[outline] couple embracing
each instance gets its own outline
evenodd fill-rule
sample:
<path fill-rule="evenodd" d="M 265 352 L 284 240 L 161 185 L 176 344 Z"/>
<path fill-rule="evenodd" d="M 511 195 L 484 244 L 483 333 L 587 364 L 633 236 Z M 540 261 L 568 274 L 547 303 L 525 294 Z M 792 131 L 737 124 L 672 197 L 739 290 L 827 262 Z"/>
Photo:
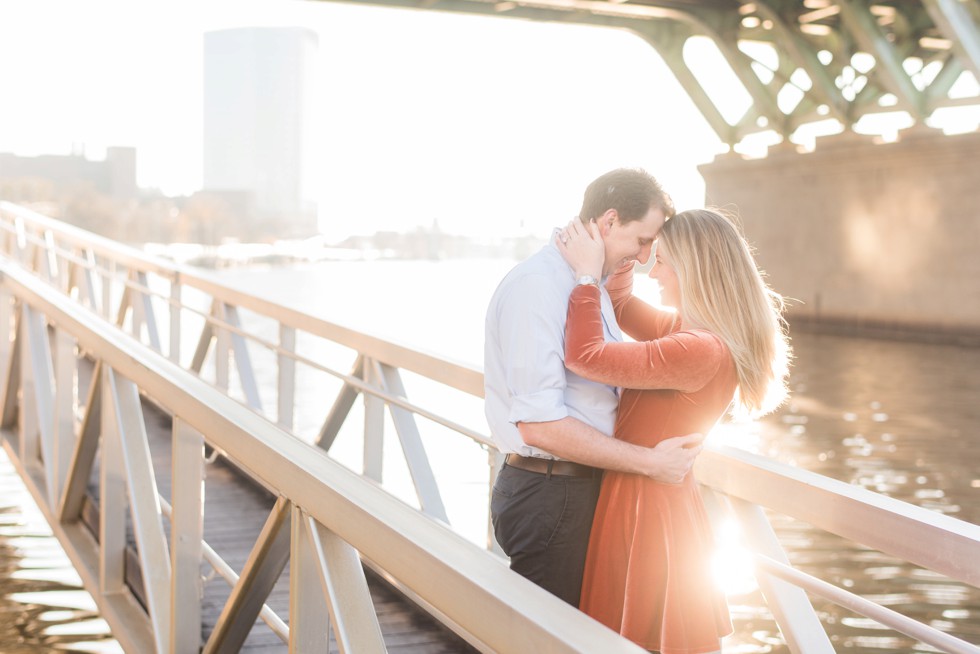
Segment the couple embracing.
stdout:
<path fill-rule="evenodd" d="M 511 568 L 646 649 L 667 654 L 699 654 L 720 651 L 720 639 L 732 631 L 726 601 L 709 576 L 713 537 L 691 468 L 701 448 L 702 437 L 730 409 L 761 415 L 784 397 L 788 346 L 781 317 L 782 301 L 764 282 L 745 240 L 728 217 L 708 209 L 675 213 L 671 200 L 654 178 L 639 169 L 616 169 L 588 185 L 579 217 L 555 233 L 554 241 L 507 273 L 490 301 L 486 321 L 485 362 L 486 413 L 493 438 L 506 459 L 493 488 L 491 513 L 496 539 L 510 559 Z M 633 262 L 645 263 L 655 256 L 650 275 L 661 287 L 661 303 L 677 311 L 653 307 L 632 295 Z"/>

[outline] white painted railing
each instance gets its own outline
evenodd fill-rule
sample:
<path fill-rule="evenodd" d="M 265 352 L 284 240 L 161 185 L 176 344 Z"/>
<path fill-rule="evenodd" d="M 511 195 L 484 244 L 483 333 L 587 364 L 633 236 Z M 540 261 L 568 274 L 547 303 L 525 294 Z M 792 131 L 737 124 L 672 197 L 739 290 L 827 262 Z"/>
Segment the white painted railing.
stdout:
<path fill-rule="evenodd" d="M 14 306 L 15 337 L 7 369 L 3 410 L 4 444 L 125 649 L 134 652 L 198 652 L 200 628 L 204 445 L 211 444 L 279 497 L 204 648 L 205 652 L 235 652 L 241 646 L 287 561 L 291 562 L 288 638 L 292 652 L 324 651 L 329 624 L 345 652 L 382 652 L 384 647 L 359 557 L 363 556 L 404 587 L 483 651 L 520 652 L 530 648 L 557 652 L 642 651 L 509 570 L 505 563 L 330 459 L 325 452 L 294 437 L 204 381 L 126 336 L 18 266 L 2 263 L 3 306 Z M 141 405 L 142 394 L 173 415 L 172 538 L 167 542 Z M 132 520 L 149 609 L 145 614 L 123 582 L 127 511 Z M 79 520 L 80 509 L 99 449 L 100 524 L 97 544 Z M 96 371 L 87 397 L 72 397 L 78 350 L 94 362 Z M 60 467 L 57 447 L 67 448 L 69 465 Z M 76 402 L 82 414 L 75 437 L 73 406 Z M 49 347 L 51 329 L 61 346 L 54 354 Z"/>
<path fill-rule="evenodd" d="M 207 272 L 178 266 L 6 203 L 0 203 L 0 249 L 9 257 L 0 264 L 0 325 L 11 325 L 11 338 L 0 340 L 5 367 L 2 419 L 8 449 L 118 636 L 142 651 L 197 651 L 200 620 L 200 562 L 206 559 L 235 587 L 204 651 L 234 651 L 260 614 L 297 651 L 315 651 L 331 623 L 348 651 L 381 651 L 383 647 L 358 560 L 358 552 L 446 623 L 483 651 L 639 651 L 507 570 L 497 557 L 483 553 L 439 523 L 449 521 L 415 416 L 457 433 L 486 448 L 491 469 L 499 459 L 481 426 L 464 425 L 407 398 L 401 373 L 409 372 L 469 398 L 482 398 L 482 375 L 478 370 L 337 325 L 226 286 Z M 980 652 L 979 648 L 791 568 L 762 510 L 768 508 L 979 587 L 980 527 L 729 448 L 711 448 L 702 455 L 696 470 L 714 514 L 736 516 L 751 539 L 761 588 L 792 652 L 834 651 L 805 593 L 819 595 L 947 652 Z M 243 571 L 234 571 L 201 541 L 203 444 L 208 443 L 280 497 Z M 364 398 L 363 436 L 364 478 L 381 481 L 386 407 L 399 438 L 422 512 L 437 520 L 429 520 L 326 456 L 360 395 Z M 140 404 L 141 394 L 173 415 L 174 478 L 172 511 L 159 497 L 149 460 Z M 313 446 L 292 434 L 298 365 L 334 377 L 339 387 Z M 123 586 L 122 570 L 127 504 L 131 513 L 146 584 L 148 616 Z M 100 454 L 101 521 L 97 546 L 78 519 L 97 450 Z M 288 559 L 293 571 L 289 623 L 261 605 Z M 262 397 L 251 362 L 257 347 L 269 353 L 277 371 L 276 395 L 271 402 Z M 342 347 L 352 361 L 346 372 L 330 368 L 299 345 L 310 338 Z M 95 363 L 96 374 L 87 397 L 77 396 L 79 358 Z M 186 323 L 201 326 L 193 353 L 181 351 Z M 242 312 L 253 322 L 268 321 L 275 339 L 243 326 Z M 166 511 L 175 537 L 166 540 L 159 521 Z"/>

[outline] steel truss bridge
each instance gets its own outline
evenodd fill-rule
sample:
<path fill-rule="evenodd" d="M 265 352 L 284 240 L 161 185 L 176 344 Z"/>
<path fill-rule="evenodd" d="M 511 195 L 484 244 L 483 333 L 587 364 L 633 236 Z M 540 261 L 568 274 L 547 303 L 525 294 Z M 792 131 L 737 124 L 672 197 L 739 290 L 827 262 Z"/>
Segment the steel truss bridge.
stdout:
<path fill-rule="evenodd" d="M 801 127 L 830 121 L 847 131 L 863 117 L 888 112 L 905 112 L 914 124 L 923 125 L 938 110 L 980 105 L 980 0 L 338 0 L 363 4 L 478 14 L 559 23 L 605 26 L 632 31 L 656 49 L 722 142 L 733 147 L 749 135 L 771 132 L 785 141 Z M 745 107 L 725 108 L 729 101 L 709 85 L 704 64 L 687 47 L 693 36 L 710 39 L 746 93 Z"/>

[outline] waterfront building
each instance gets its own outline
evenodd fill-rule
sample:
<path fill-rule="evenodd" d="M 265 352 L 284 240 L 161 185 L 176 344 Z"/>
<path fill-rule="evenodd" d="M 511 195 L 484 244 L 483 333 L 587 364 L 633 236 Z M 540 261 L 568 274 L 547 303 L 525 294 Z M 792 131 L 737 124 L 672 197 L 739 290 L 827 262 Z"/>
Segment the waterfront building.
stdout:
<path fill-rule="evenodd" d="M 12 153 L 0 153 L 0 180 L 3 184 L 5 199 L 33 201 L 31 186 L 44 185 L 43 199 L 48 199 L 52 193 L 58 194 L 65 193 L 80 186 L 87 186 L 114 199 L 125 200 L 134 198 L 139 194 L 136 179 L 136 149 L 132 147 L 108 147 L 103 160 L 87 159 L 83 149 L 78 149 L 67 155 L 20 156 Z"/>
<path fill-rule="evenodd" d="M 315 32 L 301 27 L 250 27 L 209 32 L 204 35 L 204 119 L 203 190 L 208 193 L 249 198 L 248 207 L 241 207 L 240 237 L 247 240 L 309 236 L 317 232 L 316 208 L 303 177 L 310 173 L 312 103 L 318 38 Z"/>

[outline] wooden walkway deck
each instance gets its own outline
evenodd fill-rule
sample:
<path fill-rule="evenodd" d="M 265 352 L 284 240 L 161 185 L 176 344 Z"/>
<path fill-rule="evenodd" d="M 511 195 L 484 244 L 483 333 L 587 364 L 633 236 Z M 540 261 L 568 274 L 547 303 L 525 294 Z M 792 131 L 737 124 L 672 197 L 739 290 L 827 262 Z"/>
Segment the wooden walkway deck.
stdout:
<path fill-rule="evenodd" d="M 219 457 L 206 466 L 204 524 L 204 539 L 235 571 L 241 571 L 276 498 L 223 458 Z M 462 654 L 478 651 L 461 638 L 423 611 L 380 576 L 364 568 L 387 650 L 392 654 Z M 171 444 L 172 422 L 170 416 L 143 398 L 144 417 L 159 492 L 169 503 L 171 495 Z M 205 562 L 201 571 L 206 578 L 202 601 L 202 644 L 211 632 L 231 591 L 230 585 Z M 287 653 L 288 647 L 260 618 L 253 627 L 241 651 L 258 654 Z M 289 564 L 265 603 L 288 623 L 289 594 Z M 98 460 L 97 456 L 82 519 L 98 537 Z M 130 527 L 130 554 L 127 558 L 126 578 L 135 595 L 146 605 L 133 535 Z M 330 652 L 340 651 L 331 632 Z M 87 384 L 87 375 L 80 371 L 79 385 Z M 169 523 L 163 524 L 169 536 Z"/>

